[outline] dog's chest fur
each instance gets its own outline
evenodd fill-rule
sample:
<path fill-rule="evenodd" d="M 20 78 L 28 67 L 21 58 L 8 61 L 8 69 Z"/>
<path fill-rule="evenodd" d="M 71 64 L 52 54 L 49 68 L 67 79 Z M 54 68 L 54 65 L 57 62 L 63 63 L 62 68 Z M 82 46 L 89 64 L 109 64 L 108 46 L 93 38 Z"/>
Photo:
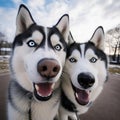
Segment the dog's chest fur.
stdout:
<path fill-rule="evenodd" d="M 19 115 L 17 116 L 21 116 L 25 119 L 29 119 L 28 120 L 30 119 L 29 116 L 31 116 L 31 119 L 32 120 L 50 120 L 54 119 L 57 111 L 56 110 L 59 106 L 58 102 L 60 98 L 60 93 L 59 95 L 60 90 L 58 89 L 55 90 L 53 95 L 52 99 L 51 99 L 48 101 L 41 101 L 41 102 L 36 100 L 33 96 L 32 93 L 29 92 L 24 89 L 20 86 L 19 85 L 17 82 L 13 81 L 11 81 L 10 87 L 8 88 L 12 90 L 10 92 L 16 93 L 13 95 L 14 94 L 9 94 L 9 104 L 12 104 L 13 108 L 14 109 L 10 109 L 17 112 L 15 113 Z M 19 120 L 23 119 L 21 117 L 17 119 Z M 29 110 L 31 110 L 31 113 L 29 113 Z M 42 115 L 41 113 L 42 110 Z"/>

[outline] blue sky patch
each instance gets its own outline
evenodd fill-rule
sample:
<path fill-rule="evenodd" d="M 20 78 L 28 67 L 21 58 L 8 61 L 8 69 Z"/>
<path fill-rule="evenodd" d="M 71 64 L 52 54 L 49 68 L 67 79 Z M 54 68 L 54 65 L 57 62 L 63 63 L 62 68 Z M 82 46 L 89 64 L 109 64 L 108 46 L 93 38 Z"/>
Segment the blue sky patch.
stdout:
<path fill-rule="evenodd" d="M 10 0 L 0 0 L 0 7 L 7 7 L 5 8 L 10 7 L 14 7 L 14 3 Z"/>

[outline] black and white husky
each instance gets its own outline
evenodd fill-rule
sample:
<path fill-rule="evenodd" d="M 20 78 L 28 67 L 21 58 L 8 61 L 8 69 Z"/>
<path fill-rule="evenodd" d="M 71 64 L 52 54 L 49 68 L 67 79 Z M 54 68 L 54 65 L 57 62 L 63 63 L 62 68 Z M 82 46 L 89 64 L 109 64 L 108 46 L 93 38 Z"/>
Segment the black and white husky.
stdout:
<path fill-rule="evenodd" d="M 68 120 L 68 116 L 69 117 L 75 120 L 78 120 L 77 115 L 79 115 L 85 113 L 89 108 L 91 104 L 97 97 L 101 92 L 103 88 L 103 85 L 107 78 L 107 57 L 105 53 L 104 52 L 104 32 L 102 27 L 100 25 L 95 31 L 91 39 L 87 42 L 82 44 L 73 42 L 70 46 L 68 50 L 66 64 L 65 63 L 65 68 L 63 72 L 62 81 L 62 96 L 60 110 L 60 120 Z"/>
<path fill-rule="evenodd" d="M 8 120 L 53 120 L 58 110 L 60 98 L 60 90 L 59 86 L 60 82 L 59 78 L 60 78 L 65 61 L 66 55 L 66 47 L 68 42 L 69 26 L 69 18 L 67 14 L 63 15 L 55 26 L 51 27 L 45 27 L 37 25 L 34 21 L 28 9 L 23 5 L 21 5 L 19 9 L 16 21 L 16 33 L 15 38 L 13 44 L 13 51 L 11 59 L 11 71 L 12 77 L 9 85 L 8 96 Z"/>

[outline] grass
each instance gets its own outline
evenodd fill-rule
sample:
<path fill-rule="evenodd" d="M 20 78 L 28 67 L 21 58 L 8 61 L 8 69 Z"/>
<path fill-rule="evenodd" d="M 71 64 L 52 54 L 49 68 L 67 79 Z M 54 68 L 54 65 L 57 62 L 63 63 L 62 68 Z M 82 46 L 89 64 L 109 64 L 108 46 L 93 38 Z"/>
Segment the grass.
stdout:
<path fill-rule="evenodd" d="M 118 73 L 116 74 L 120 74 L 120 68 L 116 67 L 111 67 L 113 68 L 109 68 L 109 72 L 114 74 Z"/>
<path fill-rule="evenodd" d="M 9 62 L 5 60 L 4 61 L 0 61 L 0 73 L 8 72 L 9 70 Z"/>

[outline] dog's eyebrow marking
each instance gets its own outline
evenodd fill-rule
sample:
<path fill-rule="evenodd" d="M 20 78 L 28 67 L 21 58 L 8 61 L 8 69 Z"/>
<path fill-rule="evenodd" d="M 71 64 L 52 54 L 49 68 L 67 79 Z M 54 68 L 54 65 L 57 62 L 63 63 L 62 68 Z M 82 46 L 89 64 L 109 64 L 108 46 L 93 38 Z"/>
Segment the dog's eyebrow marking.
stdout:
<path fill-rule="evenodd" d="M 59 38 L 57 34 L 53 34 L 50 38 L 51 42 L 53 46 L 59 43 Z"/>
<path fill-rule="evenodd" d="M 36 30 L 36 31 L 33 32 L 32 37 L 36 43 L 40 44 L 43 39 L 43 34 L 40 32 Z"/>
<path fill-rule="evenodd" d="M 53 34 L 51 37 L 51 40 L 54 40 L 59 41 L 59 36 L 58 38 L 57 34 Z"/>

